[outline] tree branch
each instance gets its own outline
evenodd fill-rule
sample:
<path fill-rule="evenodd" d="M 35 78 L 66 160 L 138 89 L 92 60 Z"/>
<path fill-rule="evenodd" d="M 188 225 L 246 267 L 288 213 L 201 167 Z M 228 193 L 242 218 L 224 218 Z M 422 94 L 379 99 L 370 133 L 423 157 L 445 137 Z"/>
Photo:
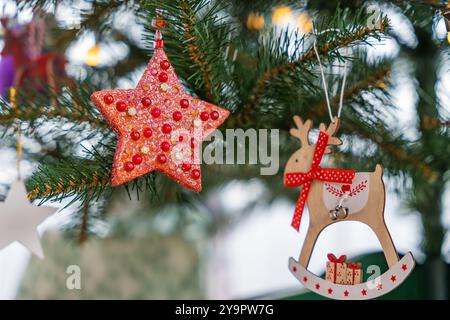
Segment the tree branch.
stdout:
<path fill-rule="evenodd" d="M 205 96 L 208 101 L 213 101 L 211 67 L 208 62 L 204 54 L 200 49 L 196 42 L 196 38 L 193 32 L 194 28 L 194 24 L 196 23 L 197 19 L 195 15 L 192 11 L 188 0 L 181 0 L 179 8 L 184 12 L 179 17 L 183 22 L 185 30 L 184 35 L 187 40 L 187 44 L 186 44 L 190 59 L 197 65 L 203 78 L 204 86 Z"/>
<path fill-rule="evenodd" d="M 28 197 L 30 200 L 39 199 L 47 200 L 51 198 L 55 197 L 60 199 L 84 193 L 89 189 L 96 190 L 104 190 L 109 184 L 109 175 L 105 174 L 104 170 L 99 169 L 90 171 L 82 177 L 77 177 L 74 175 L 62 175 L 56 178 L 48 172 L 43 172 L 39 175 L 33 176 L 29 184 L 31 188 L 29 190 Z"/>
<path fill-rule="evenodd" d="M 263 74 L 257 82 L 247 103 L 243 107 L 239 119 L 240 125 L 244 126 L 249 120 L 253 111 L 256 109 L 257 105 L 263 94 L 267 83 L 291 71 L 293 71 L 298 67 L 306 63 L 310 63 L 316 60 L 315 51 L 311 48 L 298 60 L 279 66 L 274 67 Z M 342 39 L 338 39 L 324 45 L 318 51 L 321 56 L 326 56 L 331 52 L 338 49 L 346 47 L 355 42 L 363 40 L 372 35 L 385 32 L 387 28 L 387 22 L 383 19 L 379 28 L 372 28 L 366 27 L 359 30 L 358 31 L 347 36 Z"/>
<path fill-rule="evenodd" d="M 380 138 L 380 135 L 375 135 L 371 132 L 366 130 L 362 126 L 358 126 L 354 123 L 347 121 L 343 121 L 341 125 L 345 130 L 353 133 L 363 138 L 371 140 L 379 146 L 381 150 L 393 158 L 413 167 L 418 170 L 427 178 L 433 178 L 437 172 L 421 161 L 412 156 L 399 145 L 388 142 L 387 143 L 385 138 Z M 349 100 L 362 92 L 372 87 L 384 89 L 385 85 L 384 80 L 390 73 L 390 68 L 382 68 L 380 71 L 361 81 L 344 91 L 344 100 Z M 322 117 L 327 115 L 327 105 L 325 101 L 312 108 L 305 116 L 305 118 Z M 338 94 L 332 98 L 332 104 L 337 104 L 340 98 Z"/>
<path fill-rule="evenodd" d="M 23 110 L 16 108 L 9 108 L 6 113 L 0 114 L 0 125 L 6 126 L 11 125 L 18 119 L 25 121 L 34 121 L 40 118 L 53 119 L 64 118 L 71 122 L 77 123 L 81 122 L 85 122 L 90 124 L 93 128 L 104 129 L 108 129 L 109 127 L 106 122 L 101 119 L 97 119 L 85 113 L 74 110 L 57 109 L 49 110 L 44 107 L 36 108 L 30 108 Z"/>

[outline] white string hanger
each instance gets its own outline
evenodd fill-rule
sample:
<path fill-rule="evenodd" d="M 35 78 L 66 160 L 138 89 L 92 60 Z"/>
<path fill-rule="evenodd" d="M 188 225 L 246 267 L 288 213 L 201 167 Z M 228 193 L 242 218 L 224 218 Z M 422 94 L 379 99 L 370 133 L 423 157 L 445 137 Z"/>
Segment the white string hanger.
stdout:
<path fill-rule="evenodd" d="M 318 52 L 316 44 L 317 40 L 315 37 L 314 41 L 313 46 L 316 56 L 318 60 L 320 70 L 321 74 L 323 87 L 327 104 L 327 105 L 329 116 L 332 122 L 334 122 L 334 121 L 331 108 L 330 100 L 328 94 L 328 88 L 327 83 L 325 79 L 324 70 L 323 66 L 321 62 L 320 56 Z"/>
<path fill-rule="evenodd" d="M 320 69 L 322 82 L 325 95 L 328 111 L 329 116 L 332 123 L 334 123 L 334 119 L 329 96 L 327 82 L 326 82 L 324 70 L 317 47 L 317 36 L 326 32 L 337 30 L 338 29 L 328 29 L 314 35 L 313 48 L 318 61 L 319 67 Z M 337 113 L 337 117 L 340 118 L 343 106 L 343 102 L 345 86 L 347 77 L 347 65 L 348 61 L 345 59 L 344 67 L 344 71 L 340 95 L 338 112 Z"/>
<path fill-rule="evenodd" d="M 341 87 L 341 91 L 338 110 L 337 117 L 340 118 L 343 106 L 344 94 L 346 83 L 346 82 L 348 71 L 347 66 L 348 68 L 348 60 L 345 60 L 344 65 L 343 79 L 342 82 Z"/>

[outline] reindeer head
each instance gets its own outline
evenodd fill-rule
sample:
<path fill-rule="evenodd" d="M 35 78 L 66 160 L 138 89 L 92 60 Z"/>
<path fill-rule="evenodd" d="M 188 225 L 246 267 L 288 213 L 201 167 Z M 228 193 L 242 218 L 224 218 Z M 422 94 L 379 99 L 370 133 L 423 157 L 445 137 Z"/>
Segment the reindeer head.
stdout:
<path fill-rule="evenodd" d="M 285 168 L 285 173 L 298 172 L 306 173 L 310 170 L 315 149 L 315 144 L 310 144 L 308 138 L 309 132 L 313 124 L 311 120 L 306 120 L 305 122 L 298 116 L 294 116 L 293 119 L 297 128 L 292 128 L 289 133 L 300 140 L 301 144 L 301 148 L 294 152 L 287 162 Z M 343 142 L 338 138 L 333 136 L 339 128 L 339 120 L 336 116 L 333 122 L 327 127 L 322 123 L 320 124 L 319 129 L 328 133 L 330 137 L 328 141 L 328 145 L 339 145 Z M 326 154 L 331 153 L 331 150 L 327 147 L 325 152 Z"/>

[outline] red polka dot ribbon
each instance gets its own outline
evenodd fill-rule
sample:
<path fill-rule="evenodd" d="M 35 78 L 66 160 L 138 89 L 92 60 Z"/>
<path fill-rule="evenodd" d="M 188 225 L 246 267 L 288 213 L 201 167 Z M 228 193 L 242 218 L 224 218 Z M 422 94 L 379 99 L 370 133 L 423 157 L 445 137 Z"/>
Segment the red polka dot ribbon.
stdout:
<path fill-rule="evenodd" d="M 355 170 L 349 170 L 329 168 L 321 168 L 320 164 L 328 142 L 329 136 L 326 132 L 320 131 L 313 158 L 310 170 L 306 173 L 300 172 L 286 173 L 285 178 L 285 187 L 298 187 L 304 185 L 296 204 L 294 216 L 291 224 L 297 231 L 299 230 L 303 211 L 309 192 L 313 180 L 315 179 L 323 181 L 351 184 L 355 174 Z"/>

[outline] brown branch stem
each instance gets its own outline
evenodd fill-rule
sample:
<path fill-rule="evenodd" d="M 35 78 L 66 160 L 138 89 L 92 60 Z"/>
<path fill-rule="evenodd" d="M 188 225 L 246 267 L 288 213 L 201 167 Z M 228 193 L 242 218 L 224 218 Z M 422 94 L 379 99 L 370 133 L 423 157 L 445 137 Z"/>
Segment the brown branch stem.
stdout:
<path fill-rule="evenodd" d="M 109 128 L 106 122 L 99 119 L 95 119 L 85 114 L 71 110 L 70 112 L 63 109 L 55 109 L 49 111 L 42 107 L 38 110 L 34 110 L 30 108 L 23 110 L 12 108 L 0 115 L 0 125 L 10 125 L 14 123 L 17 119 L 24 121 L 31 121 L 35 120 L 40 117 L 48 119 L 52 119 L 63 118 L 69 121 L 74 122 L 85 122 L 90 124 L 94 128 L 105 129 Z"/>
<path fill-rule="evenodd" d="M 28 198 L 32 200 L 40 198 L 48 198 L 53 196 L 57 196 L 63 194 L 76 193 L 80 193 L 88 189 L 92 189 L 108 185 L 109 183 L 109 177 L 105 175 L 98 173 L 93 173 L 89 179 L 85 178 L 80 180 L 80 179 L 73 176 L 70 176 L 64 179 L 60 177 L 57 182 L 53 183 L 48 183 L 50 182 L 36 184 L 28 193 Z"/>

